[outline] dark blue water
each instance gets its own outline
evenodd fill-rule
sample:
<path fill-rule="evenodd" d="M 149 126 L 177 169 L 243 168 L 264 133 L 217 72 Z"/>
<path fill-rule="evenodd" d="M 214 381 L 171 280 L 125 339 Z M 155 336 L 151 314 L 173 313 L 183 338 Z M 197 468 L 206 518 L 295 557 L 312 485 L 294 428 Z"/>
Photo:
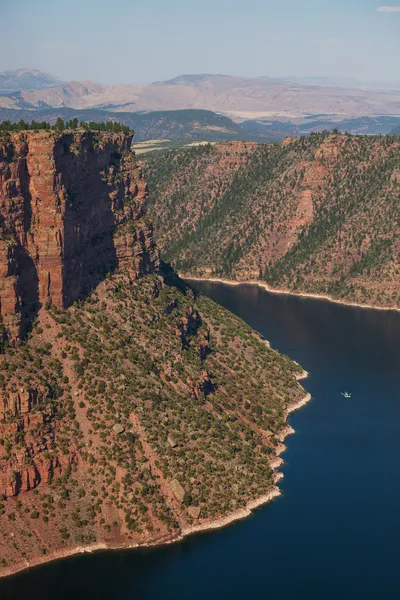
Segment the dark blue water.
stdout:
<path fill-rule="evenodd" d="M 314 400 L 289 419 L 297 434 L 288 438 L 281 497 L 255 512 L 253 516 L 224 529 L 195 536 L 181 543 L 158 549 L 105 552 L 71 558 L 28 571 L 0 582 L 0 600 L 23 597 L 49 599 L 187 599 L 200 600 L 258 598 L 276 600 L 398 599 L 400 595 L 400 368 L 400 314 L 352 308 L 315 300 L 273 295 L 251 286 L 229 287 L 220 284 L 196 283 L 196 287 L 243 318 L 272 342 L 273 346 L 301 363 L 311 374 L 304 384 Z M 339 393 L 345 389 L 354 395 L 348 401 Z"/>

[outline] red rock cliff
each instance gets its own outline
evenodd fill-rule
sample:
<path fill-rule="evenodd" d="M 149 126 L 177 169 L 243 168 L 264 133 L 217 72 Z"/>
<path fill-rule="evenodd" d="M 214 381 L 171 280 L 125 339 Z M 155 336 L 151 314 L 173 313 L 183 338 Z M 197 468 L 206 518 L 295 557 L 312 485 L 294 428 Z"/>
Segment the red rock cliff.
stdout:
<path fill-rule="evenodd" d="M 130 150 L 132 135 L 79 131 L 59 133 L 43 131 L 16 133 L 0 138 L 0 314 L 4 329 L 13 338 L 23 335 L 42 304 L 50 301 L 59 308 L 67 307 L 97 283 L 113 268 L 123 264 L 135 278 L 158 269 L 158 255 L 153 242 L 152 227 L 143 219 L 147 195 L 147 187 L 134 155 Z"/>

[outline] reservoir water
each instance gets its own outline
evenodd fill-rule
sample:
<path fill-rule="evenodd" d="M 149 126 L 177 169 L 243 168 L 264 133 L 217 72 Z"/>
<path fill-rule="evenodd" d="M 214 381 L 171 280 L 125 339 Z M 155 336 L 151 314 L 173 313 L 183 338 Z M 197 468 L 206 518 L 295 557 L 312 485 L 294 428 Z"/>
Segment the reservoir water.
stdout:
<path fill-rule="evenodd" d="M 140 600 L 199 599 L 337 600 L 398 599 L 400 594 L 400 313 L 368 310 L 342 306 L 323 301 L 271 294 L 253 286 L 232 287 L 214 283 L 196 282 L 194 286 L 241 317 L 271 341 L 273 347 L 297 360 L 311 375 L 302 385 L 312 394 L 313 400 L 289 419 L 297 434 L 288 437 L 281 486 L 283 495 L 255 512 L 251 517 L 223 529 L 194 536 L 180 543 L 160 548 L 125 551 L 109 551 L 57 561 L 0 581 L 0 600 L 23 598 L 47 600 L 53 599 Z M 352 392 L 352 399 L 345 399 L 340 393 L 346 390 Z"/>

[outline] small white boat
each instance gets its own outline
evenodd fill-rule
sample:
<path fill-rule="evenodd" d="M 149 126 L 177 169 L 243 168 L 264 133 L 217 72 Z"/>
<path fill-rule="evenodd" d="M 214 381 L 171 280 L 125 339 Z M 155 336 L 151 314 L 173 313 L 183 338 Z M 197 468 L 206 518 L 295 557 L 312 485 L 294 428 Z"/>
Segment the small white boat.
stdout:
<path fill-rule="evenodd" d="M 351 393 L 347 392 L 343 392 L 340 394 L 346 398 L 351 398 Z"/>

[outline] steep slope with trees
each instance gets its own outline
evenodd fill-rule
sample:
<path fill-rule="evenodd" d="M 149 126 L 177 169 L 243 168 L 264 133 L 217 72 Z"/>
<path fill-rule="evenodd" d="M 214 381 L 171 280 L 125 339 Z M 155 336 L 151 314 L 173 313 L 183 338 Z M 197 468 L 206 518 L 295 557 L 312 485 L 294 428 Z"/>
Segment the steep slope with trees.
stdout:
<path fill-rule="evenodd" d="M 270 349 L 268 344 L 242 321 L 184 284 L 170 269 L 161 267 L 150 224 L 146 217 L 147 187 L 130 146 L 131 134 L 79 130 L 46 131 L 10 132 L 0 138 L 0 198 L 1 234 L 0 305 L 3 318 L 0 351 L 0 576 L 80 549 L 160 543 L 177 539 L 195 524 L 206 525 L 221 517 L 233 518 L 250 503 L 276 490 L 276 455 L 281 451 L 288 409 L 303 399 L 304 391 L 296 380 L 302 371 L 298 364 Z M 36 285 L 37 293 L 33 299 L 23 294 Z"/>
<path fill-rule="evenodd" d="M 330 295 L 338 299 L 382 306 L 400 306 L 400 300 L 400 142 L 393 136 L 356 136 L 322 133 L 277 144 L 262 145 L 243 143 L 222 144 L 178 152 L 165 153 L 156 160 L 149 156 L 144 163 L 152 191 L 151 211 L 163 255 L 179 270 L 187 274 L 245 280 L 261 280 L 276 288 Z"/>

